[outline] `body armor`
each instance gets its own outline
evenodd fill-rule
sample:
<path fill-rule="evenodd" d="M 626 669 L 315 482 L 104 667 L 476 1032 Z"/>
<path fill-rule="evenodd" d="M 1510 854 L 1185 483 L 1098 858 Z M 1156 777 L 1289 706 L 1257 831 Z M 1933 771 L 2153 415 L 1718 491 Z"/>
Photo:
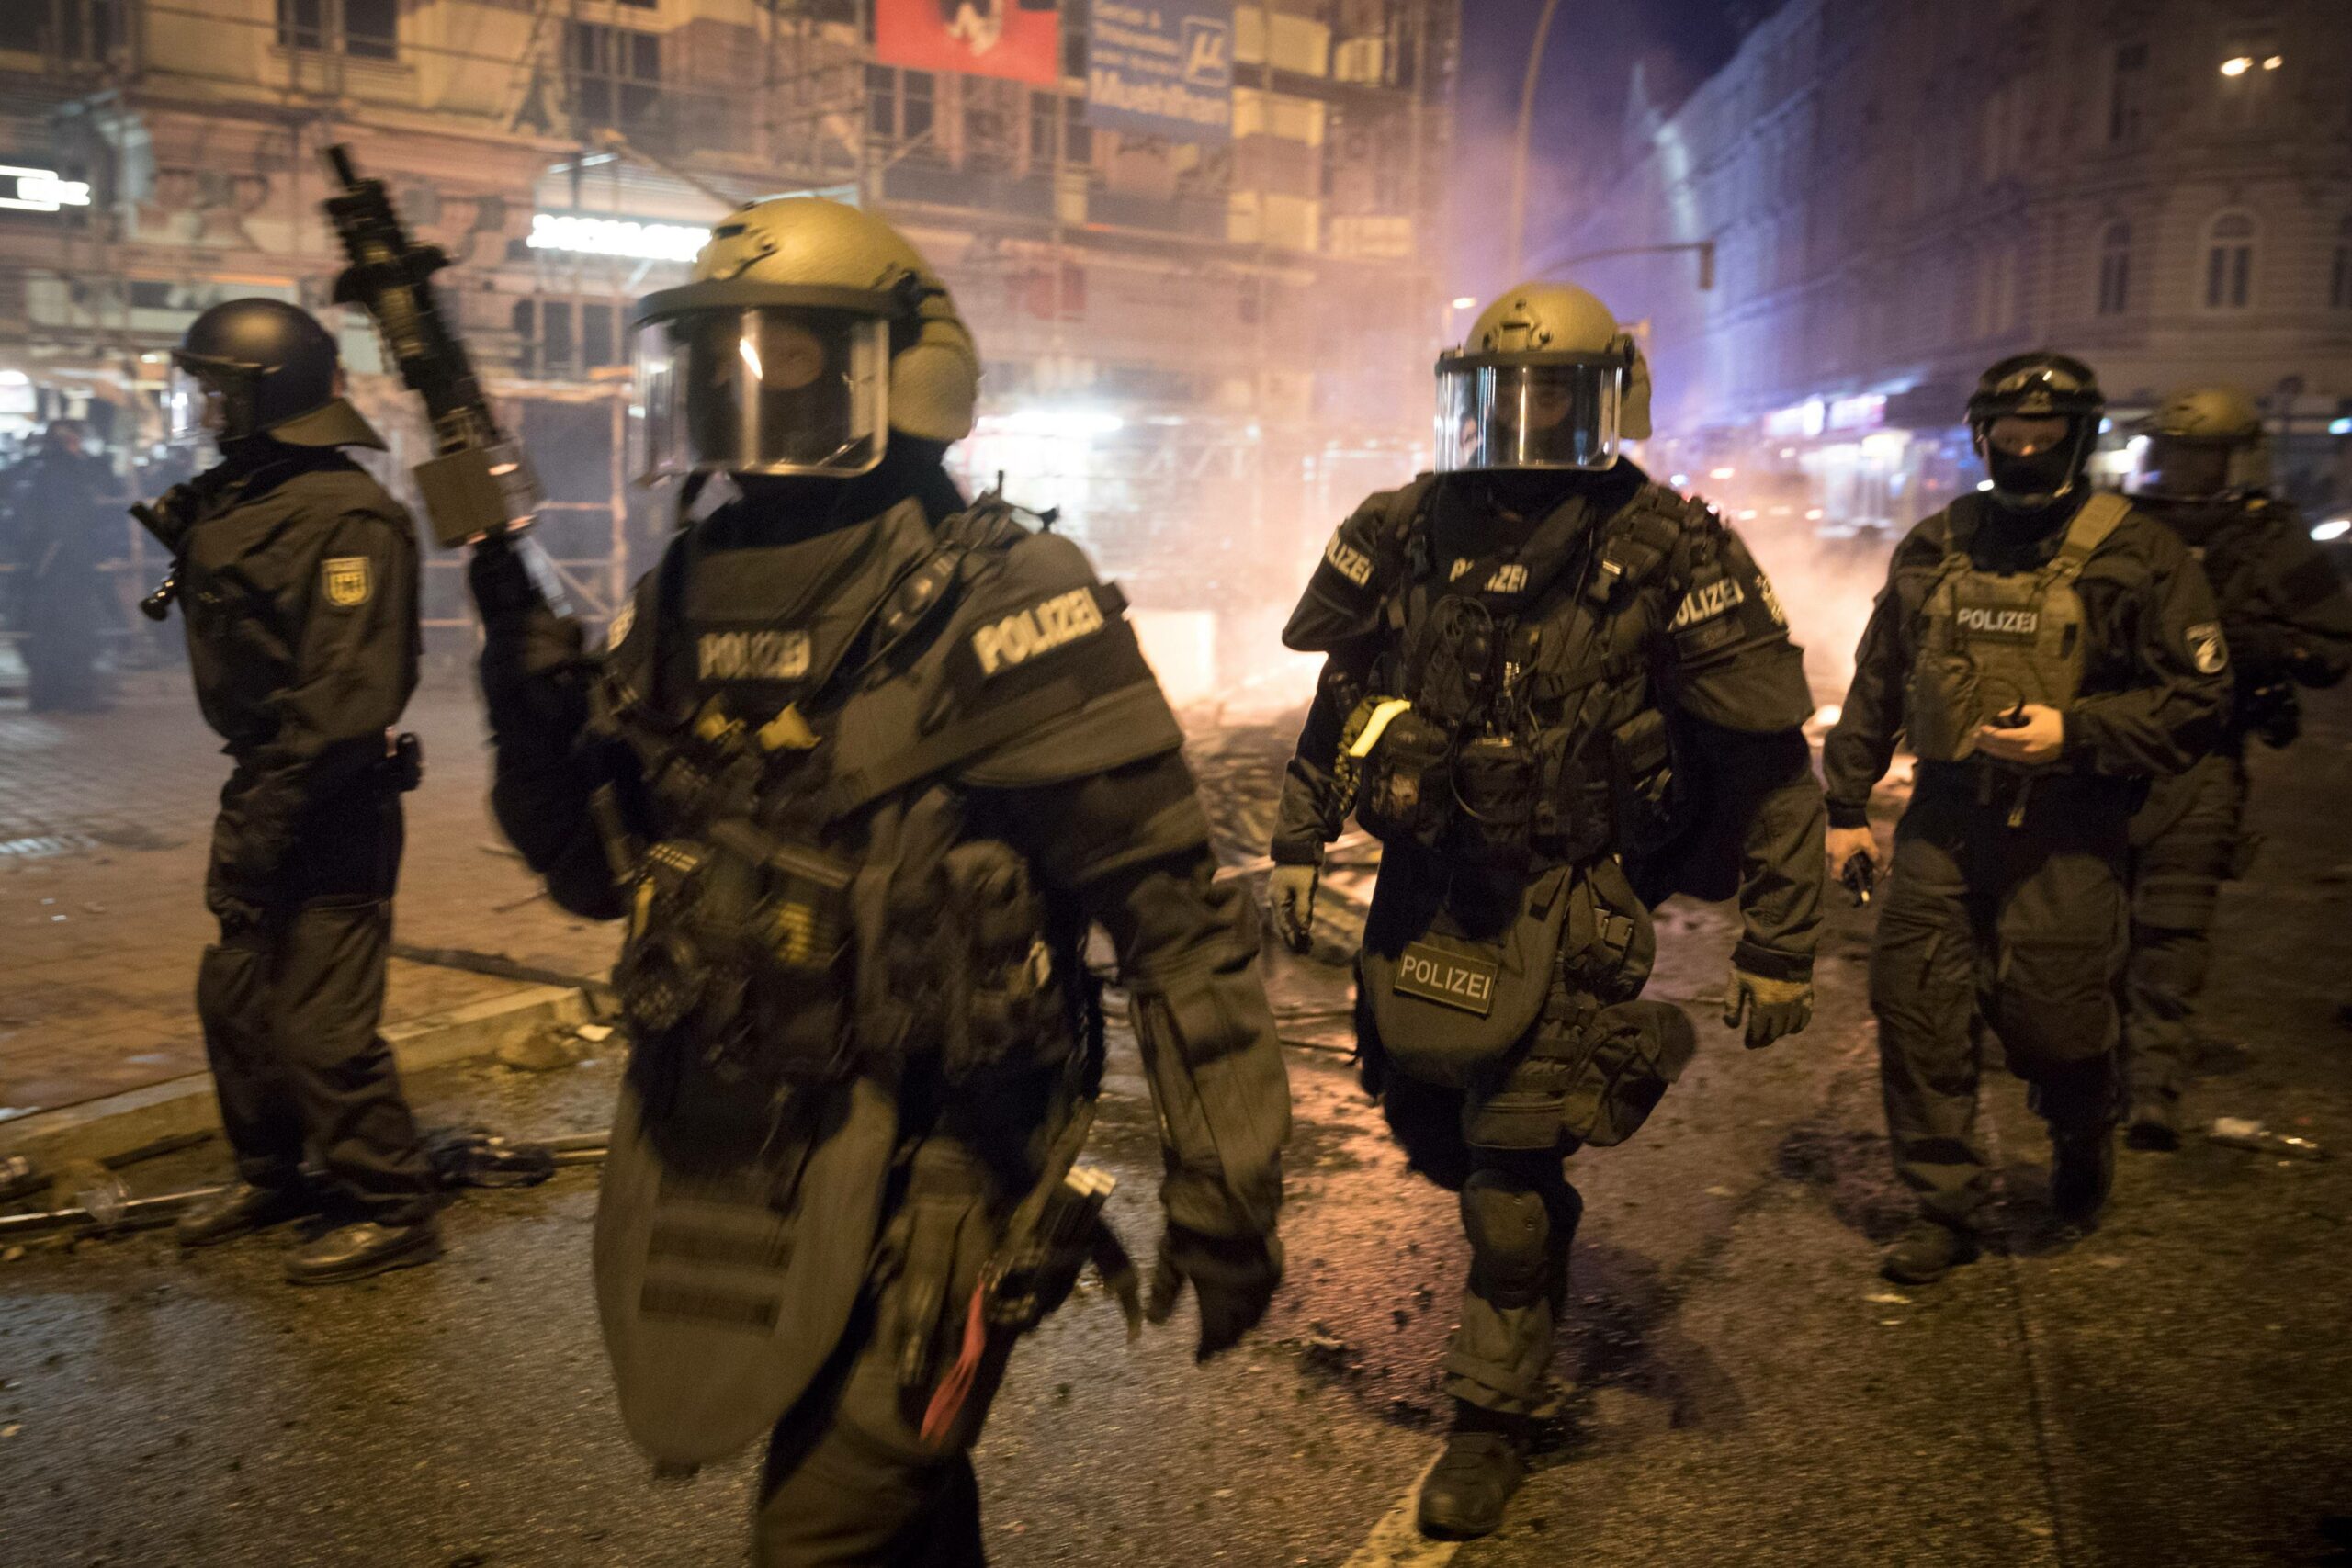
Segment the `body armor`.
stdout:
<path fill-rule="evenodd" d="M 1042 896 L 1020 854 L 977 825 L 956 777 L 1039 728 L 1144 691 L 1159 716 L 1120 738 L 1140 755 L 1168 750 L 1174 733 L 1113 590 L 1078 573 L 1001 506 L 985 502 L 933 529 L 910 501 L 856 528 L 787 546 L 707 553 L 689 532 L 648 580 L 602 676 L 601 723 L 633 755 L 644 798 L 604 801 L 601 831 L 628 887 L 628 930 L 615 978 L 635 1047 L 597 1227 L 599 1300 L 631 1434 L 662 1460 L 694 1463 L 723 1456 L 764 1432 L 831 1353 L 867 1277 L 896 1152 L 933 1119 L 971 1114 L 973 1145 L 1065 1124 L 1100 1072 L 1099 998 L 1078 953 L 1083 918 Z M 1100 769 L 1130 759 L 1107 751 L 1072 763 Z M 1087 658 L 1045 657 L 1085 642 Z M 1005 1170 L 1035 1156 L 1012 1148 Z"/>
<path fill-rule="evenodd" d="M 1976 729 L 2029 703 L 2064 709 L 2078 694 L 2086 661 L 2084 610 L 2075 584 L 2085 565 L 2131 509 L 2122 497 L 2101 493 L 2085 503 L 2071 521 L 2060 547 L 2050 560 L 2032 572 L 1997 573 L 1976 569 L 1970 555 L 1970 533 L 1955 519 L 1944 558 L 1918 615 L 1915 658 L 1905 705 L 1905 726 L 1911 746 L 1921 761 L 1952 762 L 1974 756 Z"/>

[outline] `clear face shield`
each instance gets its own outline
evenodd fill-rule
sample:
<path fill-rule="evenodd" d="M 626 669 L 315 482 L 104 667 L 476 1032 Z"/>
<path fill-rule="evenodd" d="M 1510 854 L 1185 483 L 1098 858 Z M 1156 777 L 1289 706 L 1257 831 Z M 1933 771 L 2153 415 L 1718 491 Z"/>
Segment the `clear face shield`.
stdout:
<path fill-rule="evenodd" d="M 2133 494 L 2165 500 L 2197 501 L 2219 498 L 2244 487 L 2237 442 L 2170 436 L 2159 434 L 2147 436 L 2141 445 L 2127 489 Z"/>
<path fill-rule="evenodd" d="M 642 407 L 636 469 L 641 481 L 693 473 L 854 476 L 879 464 L 887 439 L 889 324 L 878 316 L 820 307 L 770 304 L 684 309 L 646 321 L 637 329 L 636 387 Z"/>
<path fill-rule="evenodd" d="M 1624 368 L 1615 361 L 1541 363 L 1525 356 L 1451 355 L 1439 361 L 1435 466 L 1438 472 L 1486 469 L 1601 470 L 1613 467 L 1617 457 Z"/>
<path fill-rule="evenodd" d="M 235 394 L 241 378 L 198 372 L 175 355 L 164 389 L 163 410 L 168 441 L 176 446 L 213 445 L 250 432 L 251 412 L 239 406 L 243 400 Z"/>

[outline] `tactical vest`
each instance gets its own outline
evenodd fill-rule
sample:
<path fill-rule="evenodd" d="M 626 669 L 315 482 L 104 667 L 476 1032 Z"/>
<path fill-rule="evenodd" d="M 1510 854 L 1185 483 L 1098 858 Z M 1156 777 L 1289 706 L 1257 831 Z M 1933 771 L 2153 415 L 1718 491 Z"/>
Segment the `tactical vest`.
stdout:
<path fill-rule="evenodd" d="M 1098 1027 L 1097 1002 L 1078 953 L 1077 920 L 1051 910 L 1012 846 L 974 835 L 961 797 L 938 781 L 956 766 L 1069 710 L 1086 695 L 1084 666 L 1065 681 L 965 716 L 912 711 L 948 694 L 935 675 L 941 633 L 962 597 L 1024 535 L 1007 508 L 985 502 L 939 526 L 936 547 L 899 566 L 826 669 L 812 669 L 797 700 L 766 707 L 676 694 L 664 634 L 682 625 L 687 549 L 674 549 L 656 576 L 650 689 L 636 690 L 608 675 L 605 706 L 612 732 L 636 754 L 647 797 L 633 815 L 658 824 L 659 840 L 643 847 L 628 842 L 617 801 L 598 807 L 616 873 L 630 885 L 628 924 L 614 981 L 638 1048 L 631 1065 L 650 1134 L 673 1166 L 726 1170 L 760 1145 L 791 1087 L 868 1076 L 896 1083 L 910 1069 L 953 1091 L 1060 1063 Z M 1085 589 L 1086 614 L 1115 619 L 1121 604 L 1114 588 Z"/>
<path fill-rule="evenodd" d="M 2079 508 L 2052 559 L 2030 572 L 2001 573 L 1978 570 L 1970 553 L 1973 526 L 1963 529 L 1962 510 L 1950 513 L 1946 551 L 1915 619 L 1915 653 L 1905 701 L 1905 728 L 1910 746 L 1922 761 L 1961 761 L 1976 754 L 1976 730 L 2030 703 L 2062 709 L 2072 703 L 2080 688 L 2086 658 L 2084 607 L 2075 584 L 2085 566 L 2132 509 L 2124 497 L 2101 491 Z"/>
<path fill-rule="evenodd" d="M 1430 486 L 1423 482 L 1397 493 L 1389 536 L 1409 568 L 1381 610 L 1392 643 L 1343 734 L 1337 772 L 1360 823 L 1377 839 L 1498 869 L 1530 871 L 1652 847 L 1673 830 L 1678 788 L 1667 721 L 1651 698 L 1640 638 L 1623 636 L 1621 623 L 1672 555 L 1701 504 L 1651 485 L 1609 518 L 1589 522 L 1582 501 L 1572 501 L 1538 525 L 1522 554 L 1527 579 L 1515 607 L 1499 614 L 1474 597 L 1446 592 L 1426 528 L 1417 526 Z"/>

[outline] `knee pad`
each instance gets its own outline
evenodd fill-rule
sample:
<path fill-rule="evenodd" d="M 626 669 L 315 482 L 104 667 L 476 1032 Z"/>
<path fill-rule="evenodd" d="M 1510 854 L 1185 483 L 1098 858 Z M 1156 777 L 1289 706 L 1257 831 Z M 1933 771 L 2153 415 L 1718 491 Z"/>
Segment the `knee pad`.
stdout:
<path fill-rule="evenodd" d="M 1484 1288 L 1479 1292 L 1502 1308 L 1530 1304 L 1545 1293 L 1552 1258 L 1552 1207 L 1544 1193 L 1526 1188 L 1503 1173 L 1492 1170 L 1475 1171 L 1463 1186 L 1461 1204 L 1464 1228 L 1472 1248 L 1474 1271 Z"/>

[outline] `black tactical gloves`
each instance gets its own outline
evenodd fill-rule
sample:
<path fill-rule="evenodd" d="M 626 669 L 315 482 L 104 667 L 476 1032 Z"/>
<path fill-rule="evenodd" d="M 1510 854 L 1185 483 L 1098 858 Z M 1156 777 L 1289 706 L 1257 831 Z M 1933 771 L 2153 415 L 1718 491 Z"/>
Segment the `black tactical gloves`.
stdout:
<path fill-rule="evenodd" d="M 1214 1237 L 1171 1223 L 1162 1239 L 1149 1291 L 1147 1316 L 1156 1325 L 1170 1317 L 1185 1282 L 1191 1282 L 1199 1299 L 1201 1331 L 1195 1359 L 1203 1360 L 1232 1347 L 1261 1319 L 1283 1275 L 1283 1253 L 1278 1236 Z"/>

